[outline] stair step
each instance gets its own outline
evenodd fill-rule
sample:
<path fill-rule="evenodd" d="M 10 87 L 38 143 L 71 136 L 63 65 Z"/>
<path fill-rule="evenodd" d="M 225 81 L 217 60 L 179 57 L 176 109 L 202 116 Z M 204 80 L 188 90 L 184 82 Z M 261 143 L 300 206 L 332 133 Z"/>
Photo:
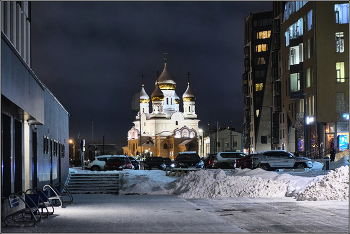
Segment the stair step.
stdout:
<path fill-rule="evenodd" d="M 85 174 L 87 173 L 72 173 L 68 175 L 66 186 L 72 194 L 77 194 L 102 193 L 106 193 L 119 194 L 119 173 L 92 173 Z"/>

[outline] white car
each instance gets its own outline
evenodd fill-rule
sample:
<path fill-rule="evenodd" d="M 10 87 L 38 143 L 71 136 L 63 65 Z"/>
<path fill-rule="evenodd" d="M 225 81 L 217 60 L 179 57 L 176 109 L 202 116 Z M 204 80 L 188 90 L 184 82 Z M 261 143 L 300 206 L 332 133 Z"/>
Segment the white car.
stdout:
<path fill-rule="evenodd" d="M 298 157 L 294 155 L 289 152 L 282 150 L 270 150 L 268 151 L 262 151 L 257 153 L 253 158 L 253 166 L 254 168 L 259 167 L 265 170 L 283 168 L 297 168 L 295 169 L 311 168 L 313 165 L 311 159 L 304 157 Z"/>
<path fill-rule="evenodd" d="M 95 156 L 95 159 L 89 162 L 89 163 L 86 168 L 91 170 L 93 171 L 97 171 L 104 170 L 105 163 L 108 159 L 109 158 L 114 156 L 112 155 L 102 155 L 100 156 Z"/>
<path fill-rule="evenodd" d="M 218 152 L 216 156 L 213 161 L 213 168 L 220 168 L 225 169 L 234 168 L 235 166 L 236 159 L 238 159 L 242 158 L 246 156 L 246 154 L 242 152 Z"/>

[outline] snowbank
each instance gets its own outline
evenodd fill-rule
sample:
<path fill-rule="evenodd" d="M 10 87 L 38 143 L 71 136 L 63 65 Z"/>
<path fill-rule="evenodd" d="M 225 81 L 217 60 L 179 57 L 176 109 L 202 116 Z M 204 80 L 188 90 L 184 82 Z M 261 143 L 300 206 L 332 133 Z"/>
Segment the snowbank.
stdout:
<path fill-rule="evenodd" d="M 197 172 L 191 172 L 186 176 L 182 177 L 178 180 L 173 182 L 171 186 L 169 186 L 172 193 L 179 195 L 184 198 L 203 198 L 226 197 L 284 197 L 287 190 L 287 185 L 281 181 L 266 179 L 260 177 L 240 176 L 232 176 L 228 175 L 222 170 L 215 171 L 207 170 L 202 170 Z"/>
<path fill-rule="evenodd" d="M 302 192 L 298 193 L 296 197 L 298 201 L 309 200 L 313 201 L 328 200 L 339 200 L 343 201 L 345 200 L 349 200 L 349 166 L 343 166 L 334 170 L 332 170 L 325 176 L 322 179 L 315 183 L 311 182 L 311 184 Z"/>
<path fill-rule="evenodd" d="M 323 163 L 315 162 L 313 168 L 300 172 L 291 171 L 287 172 L 282 170 L 279 172 L 269 171 L 265 171 L 259 168 L 253 170 L 249 169 L 222 170 L 218 169 L 206 170 L 202 170 L 195 172 L 191 172 L 187 175 L 179 178 L 175 177 L 166 176 L 164 171 L 156 170 L 131 170 L 98 172 L 94 172 L 77 168 L 70 168 L 70 173 L 120 173 L 121 182 L 122 186 L 119 193 L 120 195 L 139 194 L 173 194 L 178 195 L 184 198 L 204 198 L 227 197 L 295 197 L 298 201 L 313 200 L 311 201 L 328 200 L 349 200 L 349 157 L 346 156 L 336 162 L 330 164 L 330 168 L 337 168 L 327 172 L 322 170 Z"/>

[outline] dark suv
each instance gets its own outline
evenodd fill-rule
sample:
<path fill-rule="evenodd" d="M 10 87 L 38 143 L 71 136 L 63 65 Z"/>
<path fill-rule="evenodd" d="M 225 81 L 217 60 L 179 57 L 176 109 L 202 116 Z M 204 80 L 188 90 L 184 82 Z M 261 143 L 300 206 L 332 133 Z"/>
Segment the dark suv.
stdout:
<path fill-rule="evenodd" d="M 177 155 L 177 156 L 174 161 L 175 167 L 178 168 L 190 168 L 188 167 L 202 168 L 204 167 L 204 163 L 196 152 L 179 152 Z"/>
<path fill-rule="evenodd" d="M 119 170 L 128 169 L 132 169 L 132 164 L 128 157 L 126 156 L 114 156 L 116 157 L 112 157 L 108 158 L 108 159 L 105 164 L 104 167 L 105 170 Z"/>
<path fill-rule="evenodd" d="M 165 170 L 166 168 L 166 166 L 162 157 L 146 157 L 145 161 L 144 162 L 144 169 L 147 170 L 151 170 L 153 168 L 157 168 L 161 170 Z"/>

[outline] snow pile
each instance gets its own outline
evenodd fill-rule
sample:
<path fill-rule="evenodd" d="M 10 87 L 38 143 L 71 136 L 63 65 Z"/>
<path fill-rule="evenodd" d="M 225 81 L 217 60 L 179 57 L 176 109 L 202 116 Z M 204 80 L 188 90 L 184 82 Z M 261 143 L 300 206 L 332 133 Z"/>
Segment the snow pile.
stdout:
<path fill-rule="evenodd" d="M 121 172 L 121 181 L 122 187 L 119 192 L 120 195 L 134 195 L 157 194 L 168 194 L 168 192 L 165 188 L 169 183 L 177 179 L 177 177 L 173 177 L 165 176 L 165 172 L 160 170 L 125 170 Z"/>
<path fill-rule="evenodd" d="M 349 166 L 349 155 L 345 155 L 344 157 L 335 162 L 331 162 L 330 165 L 330 169 L 334 169 L 333 170 L 342 166 L 347 166 L 345 165 Z"/>
<path fill-rule="evenodd" d="M 332 170 L 320 180 L 315 183 L 311 182 L 309 186 L 303 191 L 298 193 L 296 197 L 298 201 L 308 200 L 310 201 L 333 200 L 349 200 L 349 165 L 343 166 L 334 170 Z"/>
<path fill-rule="evenodd" d="M 184 198 L 203 198 L 226 197 L 284 197 L 287 191 L 287 185 L 282 181 L 268 179 L 264 179 L 260 177 L 240 176 L 234 176 L 228 175 L 222 170 L 202 170 L 197 172 L 191 172 L 186 176 L 184 176 L 173 182 L 167 187 L 173 195 L 174 194 L 179 195 Z"/>

